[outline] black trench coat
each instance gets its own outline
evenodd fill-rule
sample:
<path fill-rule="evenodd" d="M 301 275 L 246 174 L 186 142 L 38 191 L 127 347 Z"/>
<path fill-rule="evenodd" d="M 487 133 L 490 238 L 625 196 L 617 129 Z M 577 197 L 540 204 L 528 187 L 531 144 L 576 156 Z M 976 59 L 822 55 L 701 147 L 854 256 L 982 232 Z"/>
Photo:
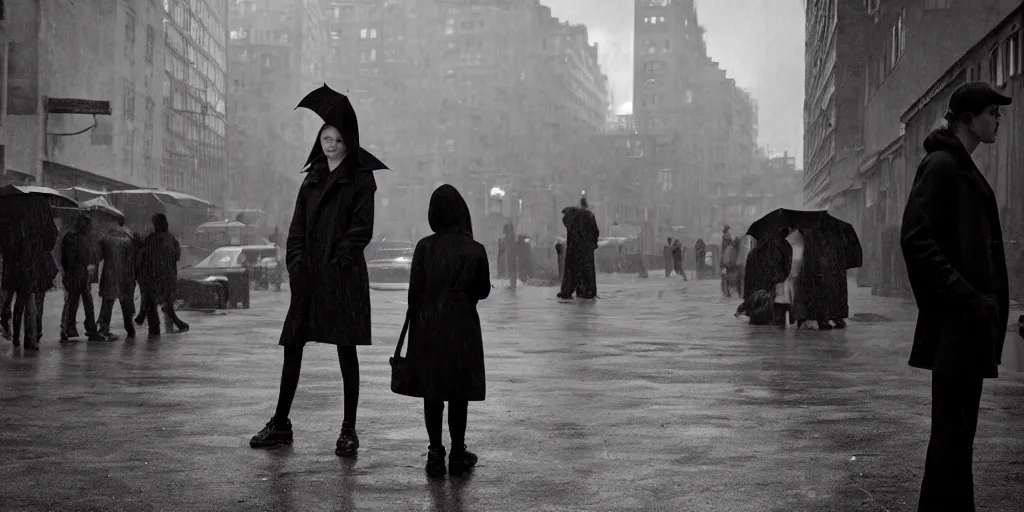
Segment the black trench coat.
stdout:
<path fill-rule="evenodd" d="M 357 170 L 355 158 L 349 157 L 334 171 L 329 172 L 322 160 L 312 166 L 299 190 L 287 240 L 286 257 L 291 289 L 291 300 L 279 344 L 284 345 L 302 344 L 311 341 L 342 346 L 371 345 L 371 314 L 368 273 L 364 252 L 373 235 L 375 181 L 372 172 Z"/>
<path fill-rule="evenodd" d="M 435 233 L 417 243 L 412 262 L 408 300 L 409 305 L 408 356 L 416 369 L 419 386 L 417 396 L 436 401 L 462 400 L 481 401 L 485 399 L 486 382 L 481 324 L 476 308 L 478 301 L 487 298 L 491 289 L 488 259 L 484 247 L 473 239 L 468 207 L 455 188 L 444 184 L 431 198 L 428 219 Z"/>
<path fill-rule="evenodd" d="M 901 225 L 901 244 L 910 283 L 920 310 L 908 365 L 949 374 L 997 378 L 1007 327 L 1009 307 L 1008 279 L 997 200 L 991 187 L 961 143 L 946 130 L 937 130 L 926 138 L 924 145 L 928 153 L 917 169 Z"/>

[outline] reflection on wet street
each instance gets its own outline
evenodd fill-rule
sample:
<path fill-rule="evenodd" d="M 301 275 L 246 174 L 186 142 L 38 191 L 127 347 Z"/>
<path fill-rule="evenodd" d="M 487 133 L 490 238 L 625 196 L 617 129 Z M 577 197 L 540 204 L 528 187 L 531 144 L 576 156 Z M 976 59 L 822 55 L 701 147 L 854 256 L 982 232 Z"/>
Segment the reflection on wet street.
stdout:
<path fill-rule="evenodd" d="M 6 343 L 0 350 L 0 458 L 8 462 L 0 487 L 5 510 L 365 510 L 506 511 L 544 510 L 729 511 L 914 510 L 928 436 L 930 399 L 929 374 L 906 366 L 917 311 L 911 302 L 873 297 L 864 289 L 851 289 L 851 320 L 846 331 L 801 331 L 752 326 L 732 316 L 737 303 L 719 296 L 717 282 L 601 276 L 598 301 L 557 302 L 554 288 L 522 287 L 515 293 L 497 288 L 481 307 L 488 375 L 487 401 L 470 403 L 467 442 L 481 460 L 471 477 L 429 481 L 423 471 L 427 442 L 420 401 L 389 392 L 389 363 L 405 312 L 405 292 L 374 292 L 374 345 L 360 349 L 362 381 L 358 429 L 362 446 L 356 461 L 338 459 L 333 452 L 341 417 L 342 387 L 332 347 L 309 347 L 292 415 L 295 446 L 269 451 L 249 450 L 247 440 L 271 417 L 280 374 L 280 350 L 276 343 L 289 295 L 258 291 L 252 308 L 218 316 L 187 313 L 193 331 L 156 341 L 59 343 L 45 337 L 40 354 L 25 354 Z M 979 510 L 1022 510 L 1024 477 L 1017 463 L 1024 458 L 1024 349 L 1014 327 L 1008 332 L 1001 379 L 986 382 L 975 453 Z M 46 322 L 55 326 L 59 309 L 48 303 Z"/>

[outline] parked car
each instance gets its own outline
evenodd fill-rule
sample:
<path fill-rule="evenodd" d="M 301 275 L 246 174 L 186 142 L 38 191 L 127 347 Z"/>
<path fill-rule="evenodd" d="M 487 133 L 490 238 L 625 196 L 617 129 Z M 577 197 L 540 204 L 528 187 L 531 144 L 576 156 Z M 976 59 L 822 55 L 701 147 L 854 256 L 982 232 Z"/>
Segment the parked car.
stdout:
<path fill-rule="evenodd" d="M 218 300 L 217 309 L 224 309 L 237 307 L 250 308 L 250 261 L 255 262 L 253 255 L 266 246 L 236 246 L 218 248 L 207 257 L 195 265 L 180 270 L 178 276 L 178 294 L 185 307 L 197 307 L 196 304 L 205 303 L 212 293 L 216 293 Z"/>
<path fill-rule="evenodd" d="M 367 265 L 371 290 L 408 290 L 413 252 L 414 248 L 392 249 L 384 251 L 378 251 L 379 258 L 368 261 Z"/>

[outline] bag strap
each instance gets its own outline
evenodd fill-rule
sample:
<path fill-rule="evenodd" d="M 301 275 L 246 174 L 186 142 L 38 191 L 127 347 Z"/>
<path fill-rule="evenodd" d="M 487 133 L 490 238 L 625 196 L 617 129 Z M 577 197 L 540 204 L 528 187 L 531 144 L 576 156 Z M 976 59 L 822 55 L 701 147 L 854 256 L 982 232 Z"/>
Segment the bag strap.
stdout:
<path fill-rule="evenodd" d="M 410 322 L 411 314 L 411 308 L 408 308 L 405 320 L 399 339 L 397 346 L 396 344 L 395 356 L 396 358 L 401 357 L 400 354 L 406 337 Z"/>

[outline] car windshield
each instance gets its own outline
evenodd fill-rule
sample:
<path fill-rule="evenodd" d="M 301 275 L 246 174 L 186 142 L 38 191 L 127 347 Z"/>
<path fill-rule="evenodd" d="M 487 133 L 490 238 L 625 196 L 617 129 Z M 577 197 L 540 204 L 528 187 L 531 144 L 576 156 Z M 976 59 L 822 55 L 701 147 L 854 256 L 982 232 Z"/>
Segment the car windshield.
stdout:
<path fill-rule="evenodd" d="M 412 258 L 414 251 L 412 248 L 405 247 L 405 248 L 382 249 L 377 252 L 375 259 L 393 259 L 401 257 Z"/>
<path fill-rule="evenodd" d="M 198 268 L 226 268 L 239 266 L 238 258 L 241 253 L 241 249 L 217 249 L 194 267 Z"/>

